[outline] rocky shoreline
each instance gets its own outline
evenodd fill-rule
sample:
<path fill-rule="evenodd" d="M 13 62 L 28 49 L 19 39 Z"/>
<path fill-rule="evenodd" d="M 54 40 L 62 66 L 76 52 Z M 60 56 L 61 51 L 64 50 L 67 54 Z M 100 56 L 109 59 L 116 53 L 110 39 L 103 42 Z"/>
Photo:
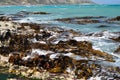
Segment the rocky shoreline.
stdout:
<path fill-rule="evenodd" d="M 80 33 L 73 30 L 67 30 L 62 28 L 56 27 L 50 27 L 49 25 L 45 25 L 33 23 L 23 23 L 13 22 L 12 19 L 5 17 L 1 17 L 0 20 L 0 26 L 1 24 L 0 31 L 1 31 L 0 36 L 0 55 L 1 53 L 0 59 L 1 63 L 0 66 L 7 67 L 8 67 L 6 71 L 7 72 L 11 74 L 21 75 L 25 77 L 26 79 L 33 78 L 44 80 L 57 80 L 55 79 L 64 80 L 92 80 L 96 78 L 99 78 L 103 80 L 110 79 L 120 79 L 120 68 L 115 66 L 111 66 L 100 64 L 99 63 L 103 62 L 110 63 L 114 63 L 115 61 L 115 56 L 109 54 L 105 52 L 103 52 L 99 50 L 95 50 L 92 45 L 93 45 L 91 42 L 87 41 L 78 41 L 74 38 L 76 37 L 80 37 L 84 36 Z M 82 23 L 84 22 L 89 23 L 93 23 L 97 21 L 91 21 L 86 20 L 88 21 L 82 21 Z M 93 17 L 82 17 L 86 19 L 93 18 Z M 69 19 L 61 20 L 64 21 L 69 21 Z M 94 17 L 96 18 L 104 18 L 102 17 Z M 116 19 L 112 19 L 109 21 L 113 20 L 116 20 Z M 118 20 L 120 20 L 118 18 L 117 16 L 117 21 Z M 37 13 L 32 13 L 35 14 L 39 14 Z M 16 78 L 16 80 L 20 80 L 18 79 Z M 76 18 L 79 19 L 81 18 Z"/>

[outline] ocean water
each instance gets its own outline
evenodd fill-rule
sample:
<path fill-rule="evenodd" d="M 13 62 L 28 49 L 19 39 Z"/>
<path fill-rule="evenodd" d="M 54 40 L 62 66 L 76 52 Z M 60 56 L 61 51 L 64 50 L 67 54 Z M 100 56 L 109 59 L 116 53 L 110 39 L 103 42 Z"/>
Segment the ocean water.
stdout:
<path fill-rule="evenodd" d="M 118 54 L 114 54 L 114 51 L 120 44 L 119 42 L 112 41 L 112 40 L 108 38 L 120 36 L 119 34 L 115 34 L 114 32 L 120 32 L 120 21 L 110 23 L 106 22 L 104 22 L 105 20 L 113 18 L 117 16 L 120 16 L 120 5 L 49 5 L 31 6 L 27 5 L 29 6 L 0 6 L 0 14 L 1 16 L 5 15 L 10 16 L 16 16 L 17 21 L 16 19 L 15 21 L 20 22 L 29 22 L 43 24 L 49 24 L 54 26 L 61 27 L 67 29 L 72 29 L 80 32 L 84 34 L 94 33 L 95 34 L 102 34 L 102 36 L 98 37 L 93 36 L 95 35 L 89 36 L 77 37 L 73 38 L 79 41 L 89 41 L 93 43 L 94 50 L 95 49 L 97 49 L 108 53 L 116 56 L 120 59 L 120 55 Z M 54 20 L 56 19 L 76 17 L 84 17 L 87 16 L 93 16 L 95 17 L 100 16 L 104 16 L 105 18 L 98 19 L 102 22 L 100 23 L 96 23 L 81 25 L 83 24 L 74 24 L 61 22 Z M 18 15 L 20 11 L 33 12 L 44 12 L 51 13 L 46 15 L 35 14 L 27 15 L 23 13 L 21 14 L 23 15 L 22 17 Z M 105 25 L 108 27 L 103 27 L 99 28 L 97 27 L 101 25 Z M 120 64 L 120 60 L 117 60 L 119 62 Z"/>
<path fill-rule="evenodd" d="M 54 20 L 54 19 L 63 18 L 75 17 L 90 16 L 104 16 L 108 18 L 110 18 L 115 17 L 120 15 L 120 5 L 43 5 L 39 6 L 0 6 L 0 14 L 10 15 L 15 14 L 21 11 L 36 12 L 47 12 L 52 14 L 46 15 L 25 15 L 25 17 L 18 17 L 21 19 L 20 22 L 28 22 L 28 18 L 30 22 L 34 22 L 48 24 L 53 24 L 61 26 L 67 28 L 71 28 L 75 30 L 78 30 L 82 32 L 93 32 L 107 30 L 112 32 L 116 32 L 120 30 L 120 23 L 115 24 L 115 23 L 110 24 L 106 23 L 102 23 L 103 25 L 107 25 L 112 27 L 100 28 L 102 29 L 95 28 L 100 25 L 102 24 L 97 23 L 99 24 L 89 24 L 85 25 L 69 24 L 62 23 L 55 21 Z M 106 19 L 103 19 L 100 21 L 104 20 Z"/>
<path fill-rule="evenodd" d="M 90 16 L 104 16 L 108 18 L 102 19 L 101 20 L 101 21 L 106 20 L 104 19 L 115 17 L 120 15 L 120 5 L 42 5 L 38 6 L 0 6 L 0 14 L 10 15 L 15 14 L 21 11 L 34 12 L 47 12 L 52 14 L 46 15 L 25 15 L 25 17 L 17 17 L 21 19 L 20 22 L 28 22 L 28 18 L 29 20 L 29 22 L 34 22 L 48 24 L 52 24 L 62 26 L 64 28 L 68 28 L 81 31 L 82 32 L 93 32 L 107 30 L 111 32 L 116 32 L 120 31 L 120 23 L 110 23 L 112 24 L 106 23 L 90 24 L 83 25 L 71 24 L 67 24 L 55 21 L 54 20 L 54 19 L 63 18 L 77 17 Z M 101 28 L 102 29 L 97 28 L 100 25 L 106 25 L 111 27 Z"/>

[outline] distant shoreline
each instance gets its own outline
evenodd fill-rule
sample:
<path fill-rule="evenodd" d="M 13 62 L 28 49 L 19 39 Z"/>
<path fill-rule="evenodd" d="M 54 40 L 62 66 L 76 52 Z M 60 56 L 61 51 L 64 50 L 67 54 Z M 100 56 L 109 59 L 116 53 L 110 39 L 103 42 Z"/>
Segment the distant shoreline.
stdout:
<path fill-rule="evenodd" d="M 64 6 L 69 5 L 74 5 L 87 6 L 120 6 L 120 4 L 43 4 L 31 5 L 1 5 L 0 3 L 0 6 L 62 6 L 66 5 Z"/>

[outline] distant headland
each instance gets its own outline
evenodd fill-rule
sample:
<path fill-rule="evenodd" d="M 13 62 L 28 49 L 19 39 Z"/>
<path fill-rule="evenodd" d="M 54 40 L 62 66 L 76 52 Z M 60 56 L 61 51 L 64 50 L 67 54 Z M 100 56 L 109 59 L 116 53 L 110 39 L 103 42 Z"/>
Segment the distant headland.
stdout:
<path fill-rule="evenodd" d="M 95 4 L 93 1 L 89 0 L 21 0 L 23 1 L 19 0 L 0 0 L 0 5 L 37 5 L 44 4 L 48 5 L 55 4 Z"/>

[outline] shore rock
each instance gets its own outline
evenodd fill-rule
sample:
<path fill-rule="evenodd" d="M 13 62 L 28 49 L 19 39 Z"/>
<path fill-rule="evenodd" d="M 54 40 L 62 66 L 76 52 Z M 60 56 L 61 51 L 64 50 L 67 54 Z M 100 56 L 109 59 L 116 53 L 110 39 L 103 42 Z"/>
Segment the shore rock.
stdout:
<path fill-rule="evenodd" d="M 9 64 L 10 63 L 12 65 L 5 65 L 10 67 L 8 71 L 11 73 L 18 74 L 18 75 L 21 74 L 24 76 L 28 77 L 32 76 L 32 78 L 48 79 L 55 78 L 56 75 L 59 80 L 58 76 L 66 80 L 69 79 L 74 80 L 75 76 L 80 79 L 83 78 L 83 79 L 87 79 L 94 75 L 95 71 L 96 72 L 98 71 L 95 69 L 99 68 L 100 65 L 94 62 L 97 62 L 97 60 L 112 62 L 114 61 L 114 60 L 113 56 L 104 52 L 98 50 L 94 50 L 92 46 L 92 43 L 87 41 L 78 41 L 73 39 L 74 36 L 80 36 L 80 33 L 70 30 L 66 30 L 58 28 L 50 28 L 48 25 L 47 27 L 42 25 L 29 23 L 17 23 L 17 28 L 13 28 L 17 31 L 15 32 L 11 30 L 11 35 L 7 46 L 2 45 L 2 47 L 0 47 L 0 54 L 3 55 L 5 54 L 8 59 L 7 59 Z M 70 75 L 73 71 L 72 78 L 71 77 L 63 76 L 63 74 Z M 50 42 L 49 43 L 49 39 L 52 37 L 56 37 Z M 50 58 L 51 55 L 54 55 L 55 53 L 55 57 L 54 58 Z M 75 59 L 77 58 L 72 58 L 75 56 L 79 57 L 79 60 Z M 69 53 L 73 55 L 74 56 L 70 56 L 68 55 Z M 42 43 L 39 41 L 42 41 L 46 43 Z M 15 25 L 16 24 L 10 23 L 11 24 Z M 33 50 L 37 50 L 35 51 L 33 53 Z M 62 75 L 57 75 L 57 74 L 61 74 Z M 41 51 L 44 50 L 44 52 Z M 27 31 L 30 30 L 32 31 Z M 19 24 L 19 28 L 18 26 Z M 69 35 L 70 33 L 70 37 Z M 69 68 L 69 72 L 68 70 Z M 55 77 L 54 75 L 55 73 Z"/>
<path fill-rule="evenodd" d="M 90 24 L 95 23 L 101 23 L 101 21 L 96 19 L 99 18 L 97 19 L 102 18 L 102 16 L 96 17 L 89 16 L 87 17 L 82 17 L 68 18 L 57 19 L 55 20 L 67 23 L 78 24 L 87 24 L 92 23 Z"/>
<path fill-rule="evenodd" d="M 117 16 L 117 17 L 110 19 L 107 20 L 109 21 L 120 21 L 120 16 Z"/>
<path fill-rule="evenodd" d="M 120 42 L 120 36 L 115 38 L 109 38 L 115 41 Z"/>
<path fill-rule="evenodd" d="M 116 53 L 120 53 L 120 45 L 114 52 Z"/>

